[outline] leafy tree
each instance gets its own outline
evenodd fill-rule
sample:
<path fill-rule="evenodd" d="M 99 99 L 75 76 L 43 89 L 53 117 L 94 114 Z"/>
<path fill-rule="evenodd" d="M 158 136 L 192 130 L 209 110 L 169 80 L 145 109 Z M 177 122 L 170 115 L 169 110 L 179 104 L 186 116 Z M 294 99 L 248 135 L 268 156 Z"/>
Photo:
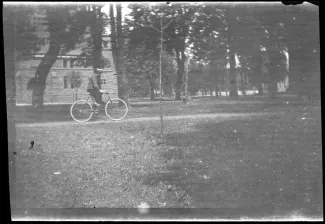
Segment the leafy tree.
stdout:
<path fill-rule="evenodd" d="M 84 35 L 80 37 L 80 41 L 86 45 L 81 48 L 82 52 L 79 56 L 77 61 L 77 65 L 86 67 L 91 66 L 94 68 L 103 68 L 112 66 L 111 62 L 103 55 L 102 50 L 102 43 L 103 35 L 105 32 L 104 28 L 109 24 L 109 20 L 107 15 L 102 12 L 103 5 L 91 5 L 87 6 L 81 6 L 82 11 L 83 12 L 79 14 L 83 16 L 82 21 L 86 25 L 87 29 L 85 30 Z"/>
<path fill-rule="evenodd" d="M 44 93 L 46 86 L 46 80 L 50 70 L 57 59 L 58 55 L 62 52 L 66 52 L 74 48 L 79 40 L 80 36 L 84 33 L 86 29 L 86 25 L 84 22 L 84 10 L 77 10 L 80 8 L 77 6 L 71 6 L 58 5 L 54 6 L 40 6 L 39 9 L 45 11 L 46 19 L 47 30 L 49 34 L 49 46 L 48 50 L 45 54 L 36 70 L 34 78 L 30 80 L 29 85 L 33 90 L 33 95 L 32 104 L 37 107 L 43 107 L 43 101 Z"/>
<path fill-rule="evenodd" d="M 162 76 L 164 88 L 164 93 L 168 94 L 171 96 L 173 95 L 174 87 L 174 86 L 176 82 L 177 68 L 177 64 L 175 60 L 175 57 L 176 56 L 172 55 L 166 51 L 163 51 L 162 58 Z"/>
<path fill-rule="evenodd" d="M 183 80 L 184 84 L 184 98 L 186 99 L 183 99 L 185 103 L 191 102 L 191 96 L 189 94 L 188 81 L 188 77 L 189 63 L 191 59 L 190 55 L 189 57 L 189 52 L 187 52 L 186 55 L 186 59 L 184 63 L 184 82 Z"/>
<path fill-rule="evenodd" d="M 133 17 L 135 34 L 139 34 L 137 38 L 134 34 L 134 42 L 141 42 L 142 33 L 146 34 L 143 40 L 145 47 L 157 50 L 159 39 L 159 33 L 150 27 L 160 27 L 160 18 L 162 18 L 164 24 L 169 24 L 165 28 L 164 32 L 165 48 L 169 55 L 174 55 L 177 66 L 177 73 L 175 85 L 175 93 L 176 91 L 175 99 L 180 100 L 182 86 L 184 80 L 185 64 L 187 60 L 186 51 L 189 41 L 191 33 L 191 28 L 197 15 L 195 14 L 200 4 L 173 4 L 171 7 L 160 4 L 152 5 L 147 4 L 137 5 L 135 4 L 131 6 L 132 11 L 131 16 Z"/>
<path fill-rule="evenodd" d="M 130 40 L 126 54 L 127 68 L 128 73 L 130 76 L 130 80 L 135 78 L 139 80 L 148 80 L 150 91 L 150 99 L 155 100 L 155 90 L 157 85 L 157 81 L 159 73 L 159 56 L 160 52 L 159 39 L 159 33 L 152 27 L 159 27 L 160 25 L 155 26 L 156 17 L 155 13 L 151 14 L 152 10 L 150 4 L 131 4 L 129 7 L 131 10 L 130 16 L 134 19 L 126 21 L 126 26 L 129 32 L 128 36 Z M 162 56 L 162 73 L 164 89 L 169 89 L 170 93 L 173 81 L 174 67 L 173 52 L 168 52 L 164 49 Z M 142 88 L 148 88 L 147 85 Z"/>
<path fill-rule="evenodd" d="M 128 73 L 132 76 L 137 78 L 138 79 L 144 79 L 149 81 L 150 89 L 150 99 L 153 100 L 155 99 L 155 81 L 157 78 L 157 74 L 159 63 L 158 59 L 158 55 L 148 49 L 138 48 L 138 50 L 134 50 L 127 56 L 128 60 L 127 65 Z"/>
<path fill-rule="evenodd" d="M 218 92 L 223 84 L 224 77 L 227 73 L 225 72 L 227 71 L 226 66 L 228 62 L 227 57 L 227 51 L 228 47 L 227 42 L 227 23 L 225 17 L 224 9 L 216 4 L 214 5 L 202 4 L 197 12 L 198 15 L 195 20 L 192 27 L 191 38 L 191 42 L 192 46 L 191 50 L 194 55 L 195 59 L 203 62 L 207 65 L 205 71 L 206 75 L 211 76 L 204 79 L 209 81 L 208 87 L 212 93 L 214 89 L 217 97 L 219 96 Z"/>
<path fill-rule="evenodd" d="M 78 100 L 78 94 L 77 96 L 78 90 L 81 86 L 82 82 L 82 78 L 80 72 L 78 72 L 74 70 L 69 74 L 69 78 L 71 85 L 71 87 L 75 89 L 76 93 L 75 91 L 76 100 Z"/>
<path fill-rule="evenodd" d="M 306 4 L 306 6 L 287 6 L 285 9 L 284 27 L 286 32 L 282 41 L 286 46 L 289 54 L 289 90 L 302 96 L 316 93 L 319 94 L 319 60 L 319 11 L 317 7 Z M 314 72 L 312 68 L 317 68 L 318 71 Z M 310 74 L 318 74 L 315 76 Z"/>
<path fill-rule="evenodd" d="M 198 60 L 193 59 L 189 62 L 188 81 L 188 85 L 189 93 L 190 93 L 193 98 L 201 88 L 200 81 L 203 76 L 203 64 L 198 61 Z"/>
<path fill-rule="evenodd" d="M 267 83 L 269 88 L 270 97 L 274 97 L 277 90 L 277 82 L 284 81 L 286 74 L 285 64 L 286 60 L 284 53 L 285 48 L 282 42 L 284 30 L 282 23 L 284 19 L 283 7 L 279 4 L 271 8 L 266 6 L 261 6 L 257 5 L 253 7 L 245 7 L 244 5 L 240 5 L 237 7 L 238 11 L 237 15 L 236 48 L 236 54 L 241 56 L 239 60 L 248 59 L 252 59 L 248 64 L 244 62 L 247 66 L 250 64 L 253 72 L 248 73 L 251 77 L 251 81 L 255 82 L 259 90 L 259 94 L 262 94 L 262 82 Z M 261 49 L 266 48 L 267 57 L 269 61 L 267 65 L 267 74 L 263 70 L 265 66 L 263 53 Z"/>
<path fill-rule="evenodd" d="M 167 52 L 174 52 L 176 58 L 177 66 L 177 79 L 175 85 L 175 91 L 176 93 L 175 100 L 181 100 L 181 88 L 183 81 L 183 77 L 185 69 L 185 63 L 187 59 L 186 53 L 187 43 L 190 37 L 190 28 L 192 24 L 196 17 L 195 13 L 198 8 L 198 4 L 174 4 L 170 7 L 167 6 L 158 8 L 164 13 L 165 17 L 173 19 L 173 22 L 167 27 L 165 31 L 167 34 L 166 40 Z"/>
<path fill-rule="evenodd" d="M 142 80 L 142 83 L 147 81 L 150 87 L 150 99 L 155 101 L 155 91 L 157 83 L 159 72 L 159 57 L 158 53 L 144 47 L 132 45 L 127 52 L 126 57 L 126 65 L 127 71 L 129 75 L 128 77 L 130 81 L 133 80 Z M 167 52 L 163 52 L 162 57 L 162 75 L 165 85 L 171 85 L 173 81 L 174 77 L 175 71 L 173 64 L 173 57 L 168 54 Z M 138 82 L 133 82 L 137 88 L 142 88 L 138 86 Z M 149 88 L 145 85 L 143 88 Z"/>
<path fill-rule="evenodd" d="M 58 55 L 65 54 L 83 42 L 88 44 L 82 48 L 82 54 L 78 57 L 77 64 L 86 66 L 91 65 L 95 68 L 102 68 L 111 64 L 102 54 L 102 35 L 104 32 L 104 27 L 108 24 L 108 20 L 106 16 L 101 10 L 103 6 L 101 3 L 97 5 L 76 5 L 40 6 L 39 8 L 45 11 L 49 35 L 49 50 L 42 59 L 36 71 L 35 77 L 29 81 L 29 87 L 33 88 L 33 105 L 38 106 L 42 106 L 46 80 L 48 73 L 55 62 Z"/>

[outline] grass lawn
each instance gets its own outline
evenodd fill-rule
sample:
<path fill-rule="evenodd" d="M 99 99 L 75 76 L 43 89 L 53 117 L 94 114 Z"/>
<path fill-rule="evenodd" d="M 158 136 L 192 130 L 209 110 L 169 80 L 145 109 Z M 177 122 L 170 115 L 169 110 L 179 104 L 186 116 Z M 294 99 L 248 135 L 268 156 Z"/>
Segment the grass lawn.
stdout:
<path fill-rule="evenodd" d="M 274 209 L 270 214 L 282 211 L 299 211 L 306 214 L 315 214 L 322 215 L 323 206 L 322 179 L 321 130 L 320 107 L 310 106 L 306 109 L 299 105 L 290 104 L 290 106 L 282 106 L 282 110 L 287 112 L 276 118 L 267 116 L 244 118 L 190 119 L 165 121 L 165 144 L 157 144 L 160 125 L 159 121 L 83 125 L 77 128 L 68 126 L 56 127 L 17 128 L 17 154 L 16 158 L 18 207 L 48 208 L 115 207 L 126 208 L 138 206 L 142 202 L 146 202 L 152 207 L 230 208 L 270 206 Z M 28 150 L 29 141 L 35 140 L 34 150 Z M 300 119 L 304 110 L 308 112 L 305 119 Z M 171 191 L 166 190 L 169 186 Z"/>
<path fill-rule="evenodd" d="M 163 116 L 184 115 L 212 113 L 243 113 L 277 111 L 289 106 L 296 108 L 301 108 L 301 99 L 289 96 L 285 96 L 279 95 L 278 99 L 272 100 L 268 100 L 267 96 L 243 96 L 235 98 L 223 97 L 217 99 L 214 97 L 202 97 L 194 98 L 192 105 L 185 105 L 180 101 L 163 101 Z M 23 106 L 16 107 L 15 116 L 17 123 L 54 122 L 74 121 L 70 115 L 70 105 L 46 105 L 43 113 L 38 113 L 32 110 L 31 106 Z M 153 101 L 153 102 L 136 99 L 136 100 L 130 99 L 130 106 L 128 114 L 125 118 L 148 117 L 159 116 L 160 110 L 159 101 Z M 107 118 L 102 110 L 99 115 L 93 116 L 92 121 L 98 119 L 102 120 Z M 320 102 L 309 100 L 308 104 L 318 104 Z"/>

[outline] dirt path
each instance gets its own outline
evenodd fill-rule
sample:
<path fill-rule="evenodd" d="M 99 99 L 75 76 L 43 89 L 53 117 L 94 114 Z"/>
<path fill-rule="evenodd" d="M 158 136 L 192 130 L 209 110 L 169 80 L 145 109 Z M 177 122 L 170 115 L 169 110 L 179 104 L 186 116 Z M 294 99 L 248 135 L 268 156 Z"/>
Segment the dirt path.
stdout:
<path fill-rule="evenodd" d="M 112 121 L 105 117 L 103 120 L 95 121 L 91 121 L 83 123 L 79 123 L 74 121 L 64 122 L 54 122 L 40 123 L 20 124 L 16 124 L 16 127 L 42 127 L 47 126 L 45 127 L 58 126 L 62 126 L 66 125 L 70 126 L 75 125 L 79 126 L 80 125 L 90 125 L 95 124 L 114 123 L 131 122 L 152 121 L 159 121 L 161 117 L 151 117 L 131 118 L 127 118 L 123 120 L 119 121 Z M 164 116 L 163 119 L 166 120 L 190 119 L 195 119 L 214 118 L 223 117 L 221 118 L 230 117 L 242 117 L 259 116 L 263 116 L 272 114 L 274 114 L 269 112 L 267 113 L 229 113 L 207 114 L 186 115 L 170 116 Z"/>

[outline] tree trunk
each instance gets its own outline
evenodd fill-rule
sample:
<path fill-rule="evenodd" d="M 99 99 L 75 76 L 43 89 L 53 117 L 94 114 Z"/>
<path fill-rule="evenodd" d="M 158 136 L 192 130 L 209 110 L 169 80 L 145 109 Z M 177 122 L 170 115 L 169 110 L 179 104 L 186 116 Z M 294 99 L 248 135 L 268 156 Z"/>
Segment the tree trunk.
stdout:
<path fill-rule="evenodd" d="M 229 49 L 229 53 L 230 75 L 229 79 L 230 83 L 230 97 L 237 97 L 238 95 L 237 85 L 236 80 L 236 63 L 235 58 L 234 39 L 234 35 L 236 27 L 236 20 L 233 7 L 229 8 L 226 12 L 226 16 L 228 24 L 227 36 Z"/>
<path fill-rule="evenodd" d="M 69 14 L 67 7 L 62 10 L 62 8 L 50 7 L 46 9 L 46 16 L 48 21 L 49 43 L 49 49 L 42 59 L 35 73 L 35 84 L 33 87 L 32 102 L 33 106 L 43 108 L 44 93 L 46 86 L 46 80 L 50 70 L 55 62 L 61 50 L 63 42 L 63 37 L 66 32 L 66 25 L 67 27 L 66 21 L 62 18 Z"/>
<path fill-rule="evenodd" d="M 116 25 L 117 30 L 118 50 L 118 93 L 119 97 L 123 100 L 128 104 L 129 104 L 128 99 L 128 88 L 127 79 L 125 71 L 124 54 L 124 34 L 122 25 L 122 21 L 121 4 L 117 4 L 116 7 L 117 14 L 116 19 L 117 24 Z"/>
<path fill-rule="evenodd" d="M 268 90 L 270 99 L 274 99 L 276 98 L 277 86 L 277 74 L 278 70 L 276 66 L 278 65 L 275 62 L 275 58 L 277 54 L 276 54 L 275 50 L 271 50 L 269 53 L 270 57 L 269 78 L 268 76 Z"/>
<path fill-rule="evenodd" d="M 235 55 L 232 49 L 231 48 L 229 54 L 230 72 L 230 97 L 237 97 L 238 95 L 237 87 L 236 74 L 236 68 Z"/>
<path fill-rule="evenodd" d="M 263 91 L 262 80 L 262 75 L 261 66 L 262 66 L 260 63 L 260 67 L 257 69 L 256 73 L 257 73 L 256 75 L 257 81 L 258 95 L 263 95 Z"/>
<path fill-rule="evenodd" d="M 93 68 L 94 70 L 98 68 L 103 68 L 102 61 L 102 38 L 103 28 L 101 24 L 102 16 L 101 10 L 101 6 L 94 6 L 93 9 L 93 21 L 95 21 L 95 25 L 91 28 L 91 32 L 93 43 L 92 60 L 93 58 Z M 99 81 L 98 84 L 101 89 L 101 82 Z M 101 74 L 99 74 L 99 79 L 100 81 L 101 75 Z M 99 99 L 102 100 L 102 94 Z"/>
<path fill-rule="evenodd" d="M 150 99 L 151 101 L 155 101 L 155 88 L 153 80 L 152 82 L 152 77 L 149 77 L 150 89 Z"/>
<path fill-rule="evenodd" d="M 93 61 L 93 65 L 94 69 L 97 68 L 103 68 L 102 61 L 102 38 L 103 28 L 101 25 L 102 15 L 101 11 L 101 7 L 98 7 L 93 10 L 93 19 L 95 22 L 95 26 L 93 27 L 91 27 L 91 33 L 93 41 L 93 53 L 92 57 Z"/>
<path fill-rule="evenodd" d="M 242 95 L 246 95 L 246 87 L 245 72 L 243 71 L 241 71 L 241 80 L 242 84 L 241 82 L 242 86 Z"/>
<path fill-rule="evenodd" d="M 262 79 L 262 70 L 263 64 L 262 66 L 263 61 L 262 57 L 262 53 L 260 49 L 260 44 L 258 44 L 254 47 L 258 49 L 256 50 L 254 59 L 256 60 L 256 67 L 254 69 L 254 79 L 255 87 L 257 87 L 258 91 L 258 95 L 262 95 L 263 94 Z"/>
<path fill-rule="evenodd" d="M 184 64 L 184 93 L 185 97 L 191 97 L 189 96 L 188 87 L 188 70 L 189 58 L 186 57 Z"/>
<path fill-rule="evenodd" d="M 175 100 L 181 100 L 181 89 L 183 81 L 184 68 L 185 56 L 184 52 L 177 52 L 177 80 L 175 84 Z"/>
<path fill-rule="evenodd" d="M 170 85 L 170 97 L 172 98 L 174 94 L 173 93 L 174 89 L 173 91 L 173 86 L 171 82 Z"/>
<path fill-rule="evenodd" d="M 268 86 L 269 95 L 271 99 L 275 99 L 276 98 L 277 86 L 277 82 L 275 78 L 271 77 L 270 78 Z"/>
<path fill-rule="evenodd" d="M 262 83 L 260 80 L 258 83 L 258 95 L 263 95 L 263 88 Z"/>
<path fill-rule="evenodd" d="M 185 104 L 191 103 L 192 101 L 191 97 L 188 90 L 188 71 L 189 59 L 184 53 L 185 58 L 183 59 L 185 60 L 184 63 L 184 95 L 185 95 L 184 99 Z"/>
<path fill-rule="evenodd" d="M 301 89 L 301 85 L 300 78 L 301 77 L 300 72 L 300 62 L 301 64 L 300 58 L 300 54 L 299 50 L 291 48 L 290 47 L 288 52 L 289 54 L 289 86 L 288 91 L 298 94 Z"/>
<path fill-rule="evenodd" d="M 217 72 L 219 71 L 211 70 L 211 72 L 210 77 L 212 74 L 213 78 L 213 80 L 214 84 L 213 82 L 215 89 L 215 94 L 216 98 L 219 98 L 218 91 L 219 93 L 219 89 L 218 82 L 220 82 L 220 78 Z M 212 91 L 213 93 L 213 88 Z"/>
<path fill-rule="evenodd" d="M 215 85 L 215 89 L 216 95 L 215 94 L 216 98 L 219 98 L 219 88 L 218 84 Z"/>
<path fill-rule="evenodd" d="M 50 38 L 50 44 L 48 52 L 45 54 L 36 70 L 35 77 L 36 83 L 35 81 L 35 86 L 33 87 L 32 100 L 32 105 L 38 108 L 42 108 L 43 107 L 44 99 L 44 94 L 46 86 L 46 80 L 49 73 L 59 54 L 61 49 L 61 43 L 59 38 L 54 37 Z"/>
<path fill-rule="evenodd" d="M 109 10 L 110 19 L 111 37 L 111 44 L 113 59 L 114 64 L 116 72 L 118 68 L 118 62 L 117 57 L 118 59 L 117 53 L 118 55 L 117 48 L 116 26 L 114 14 L 113 4 L 110 4 L 110 12 Z"/>

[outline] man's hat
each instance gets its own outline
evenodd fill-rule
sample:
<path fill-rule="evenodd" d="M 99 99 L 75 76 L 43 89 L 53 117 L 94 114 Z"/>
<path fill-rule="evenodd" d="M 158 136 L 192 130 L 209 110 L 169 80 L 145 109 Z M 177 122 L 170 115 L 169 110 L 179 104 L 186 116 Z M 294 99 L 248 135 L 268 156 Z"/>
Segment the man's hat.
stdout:
<path fill-rule="evenodd" d="M 96 68 L 95 71 L 96 72 L 98 73 L 110 71 L 108 70 Z"/>
<path fill-rule="evenodd" d="M 100 73 L 101 72 L 100 69 L 96 68 L 94 70 L 95 73 Z"/>

